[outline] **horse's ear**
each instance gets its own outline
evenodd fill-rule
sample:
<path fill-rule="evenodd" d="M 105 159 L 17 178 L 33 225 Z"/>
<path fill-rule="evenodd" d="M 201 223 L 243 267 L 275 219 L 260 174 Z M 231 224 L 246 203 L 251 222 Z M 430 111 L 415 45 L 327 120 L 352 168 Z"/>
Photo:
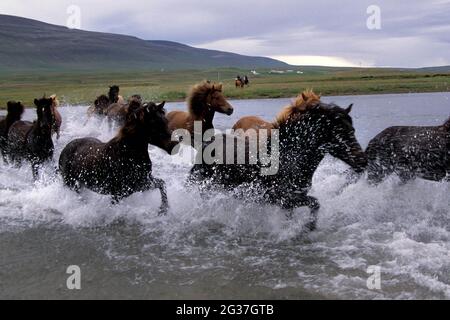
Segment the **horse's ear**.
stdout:
<path fill-rule="evenodd" d="M 156 107 L 158 107 L 158 109 L 162 110 L 164 107 L 166 103 L 166 101 L 164 101 Z"/>
<path fill-rule="evenodd" d="M 36 107 L 37 106 L 38 108 L 39 104 L 39 100 L 38 99 L 34 99 L 34 103 Z"/>
<path fill-rule="evenodd" d="M 308 101 L 309 98 L 307 96 L 303 91 L 302 96 L 302 98 L 305 102 Z"/>
<path fill-rule="evenodd" d="M 348 114 L 350 114 L 352 110 L 353 106 L 353 104 L 348 105 L 350 106 L 344 111 Z"/>
<path fill-rule="evenodd" d="M 212 86 L 212 91 L 215 91 L 216 89 L 214 83 Z"/>

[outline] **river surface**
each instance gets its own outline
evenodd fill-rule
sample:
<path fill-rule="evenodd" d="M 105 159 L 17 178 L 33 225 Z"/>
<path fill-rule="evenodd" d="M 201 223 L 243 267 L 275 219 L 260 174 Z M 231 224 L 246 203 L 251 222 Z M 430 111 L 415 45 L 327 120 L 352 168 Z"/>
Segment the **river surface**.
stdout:
<path fill-rule="evenodd" d="M 344 188 L 346 165 L 330 157 L 326 158 L 316 172 L 310 194 L 318 198 L 322 204 L 317 231 L 306 235 L 301 232 L 307 211 L 301 209 L 292 221 L 287 220 L 284 211 L 276 207 L 252 204 L 223 194 L 214 194 L 203 200 L 198 191 L 185 188 L 184 182 L 191 166 L 186 156 L 171 157 L 151 146 L 150 152 L 154 167 L 154 175 L 167 181 L 170 206 L 168 217 L 156 217 L 160 201 L 158 191 L 151 191 L 135 195 L 114 206 L 109 198 L 85 190 L 79 195 L 65 188 L 51 165 L 45 166 L 39 182 L 33 183 L 29 166 L 16 168 L 0 163 L 0 298 L 74 299 L 91 298 L 186 299 L 450 299 L 450 184 L 417 180 L 402 186 L 395 176 L 376 187 L 370 186 L 365 179 Z M 353 116 L 357 136 L 364 148 L 378 132 L 391 125 L 440 125 L 450 116 L 450 93 L 325 97 L 324 101 L 337 103 L 342 106 L 354 103 Z M 92 120 L 85 125 L 87 106 L 68 106 L 60 108 L 64 118 L 62 138 L 56 143 L 56 160 L 66 144 L 76 138 L 90 136 L 106 141 L 116 134 L 104 121 Z M 227 129 L 243 115 L 259 115 L 271 121 L 281 107 L 289 103 L 289 99 L 231 101 L 236 111 L 234 116 L 216 115 L 216 128 Z M 67 290 L 68 266 L 77 265 L 81 270 L 81 290 Z M 370 290 L 367 285 L 369 266 L 377 266 L 381 272 L 381 289 Z M 185 109 L 183 103 L 168 104 L 168 110 Z M 27 110 L 25 119 L 33 119 L 35 115 L 33 110 Z"/>

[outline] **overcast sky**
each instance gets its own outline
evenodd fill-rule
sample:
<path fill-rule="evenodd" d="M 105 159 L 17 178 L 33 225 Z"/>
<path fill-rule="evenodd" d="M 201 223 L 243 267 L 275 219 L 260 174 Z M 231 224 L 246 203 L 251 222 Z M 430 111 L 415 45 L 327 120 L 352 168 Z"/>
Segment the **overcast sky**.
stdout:
<path fill-rule="evenodd" d="M 335 1 L 313 0 L 223 0 L 114 0 L 0 0 L 0 13 L 21 16 L 66 26 L 68 18 L 67 9 L 71 4 L 81 8 L 81 29 L 133 35 L 148 40 L 159 39 L 176 41 L 199 47 L 230 51 L 243 54 L 274 57 L 298 65 L 312 64 L 331 65 L 419 67 L 427 66 L 450 65 L 450 0 L 345 0 Z M 381 29 L 368 29 L 367 20 L 372 16 L 366 12 L 370 5 L 378 5 L 381 15 Z"/>

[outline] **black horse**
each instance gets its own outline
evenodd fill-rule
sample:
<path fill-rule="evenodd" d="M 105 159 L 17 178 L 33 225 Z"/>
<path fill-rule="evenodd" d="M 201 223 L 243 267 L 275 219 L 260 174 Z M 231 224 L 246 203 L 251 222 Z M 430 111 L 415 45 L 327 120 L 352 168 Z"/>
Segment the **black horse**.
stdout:
<path fill-rule="evenodd" d="M 7 113 L 6 117 L 0 117 L 0 151 L 2 155 L 5 162 L 7 161 L 7 144 L 9 129 L 15 122 L 20 121 L 25 109 L 21 102 L 9 101 L 7 104 Z"/>
<path fill-rule="evenodd" d="M 433 127 L 415 127 L 411 126 L 397 127 L 392 127 L 385 130 L 378 135 L 370 142 L 366 152 L 369 161 L 368 170 L 368 180 L 373 183 L 378 183 L 382 182 L 384 178 L 391 174 L 397 174 L 403 182 L 419 177 L 427 180 L 440 181 L 448 177 L 450 173 L 450 118 L 444 125 Z"/>
<path fill-rule="evenodd" d="M 74 140 L 65 147 L 59 159 L 59 168 L 66 185 L 77 191 L 81 187 L 85 187 L 102 194 L 111 195 L 116 202 L 135 193 L 158 188 L 161 192 L 162 204 L 159 214 L 165 214 L 168 209 L 168 202 L 166 189 L 164 181 L 152 177 L 152 164 L 148 152 L 148 145 L 152 144 L 170 153 L 177 143 L 171 141 L 171 133 L 168 128 L 168 122 L 165 115 L 164 103 L 157 105 L 153 103 L 147 104 L 130 104 L 124 126 L 120 130 L 117 136 L 105 144 L 95 138 L 89 138 Z"/>
<path fill-rule="evenodd" d="M 367 164 L 367 158 L 356 138 L 350 115 L 352 105 L 347 109 L 343 109 L 335 105 L 330 105 L 322 103 L 316 103 L 306 106 L 304 112 L 291 114 L 288 119 L 278 122 L 279 136 L 279 171 L 274 175 L 262 176 L 261 171 L 262 165 L 223 165 L 219 164 L 209 165 L 205 163 L 194 165 L 188 182 L 195 183 L 201 182 L 204 186 L 218 185 L 227 189 L 232 190 L 240 186 L 246 186 L 252 190 L 258 190 L 264 202 L 280 205 L 284 208 L 291 210 L 298 207 L 307 206 L 311 209 L 311 219 L 306 226 L 311 230 L 316 229 L 317 213 L 320 207 L 318 200 L 308 195 L 314 173 L 326 154 L 329 154 L 347 163 L 358 173 L 364 172 Z M 250 156 L 247 148 L 245 157 L 247 162 Z M 235 142 L 240 138 L 234 137 Z"/>
<path fill-rule="evenodd" d="M 37 110 L 37 120 L 33 122 L 23 121 L 17 121 L 10 127 L 8 135 L 8 154 L 12 161 L 19 164 L 24 160 L 28 160 L 32 165 L 33 178 L 37 180 L 40 166 L 53 158 L 54 146 L 52 139 L 52 128 L 54 121 L 52 109 L 53 98 L 34 99 Z"/>

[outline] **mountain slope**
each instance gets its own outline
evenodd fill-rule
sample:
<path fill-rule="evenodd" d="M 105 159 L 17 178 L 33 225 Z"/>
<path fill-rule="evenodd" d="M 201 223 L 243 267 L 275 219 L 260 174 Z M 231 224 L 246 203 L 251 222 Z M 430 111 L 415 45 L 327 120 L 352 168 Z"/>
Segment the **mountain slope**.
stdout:
<path fill-rule="evenodd" d="M 12 16 L 0 15 L 0 69 L 18 69 L 22 70 L 45 69 L 89 69 L 94 70 L 113 69 L 138 69 L 153 70 L 166 69 L 170 70 L 193 69 L 202 69 L 222 67 L 251 68 L 284 68 L 289 66 L 285 63 L 269 58 L 245 56 L 226 52 L 194 48 L 186 45 L 167 41 L 146 41 L 130 36 L 74 30 L 33 20 Z"/>

